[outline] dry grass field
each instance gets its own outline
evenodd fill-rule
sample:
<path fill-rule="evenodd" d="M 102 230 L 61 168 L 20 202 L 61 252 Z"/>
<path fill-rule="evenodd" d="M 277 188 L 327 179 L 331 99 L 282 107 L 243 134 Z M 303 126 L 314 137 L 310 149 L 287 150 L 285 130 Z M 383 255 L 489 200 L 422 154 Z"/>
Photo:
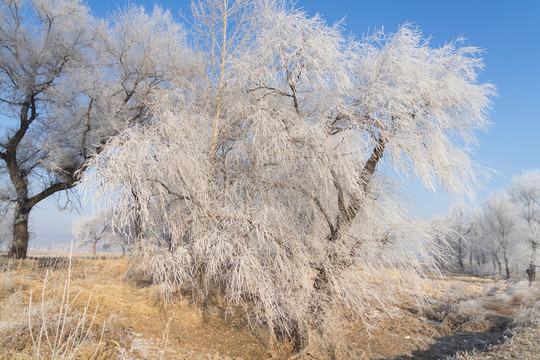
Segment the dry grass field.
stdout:
<path fill-rule="evenodd" d="M 287 343 L 270 346 L 264 332 L 250 327 L 241 310 L 230 309 L 225 312 L 217 303 L 204 308 L 187 298 L 177 299 L 172 303 L 164 303 L 158 290 L 128 257 L 93 258 L 77 255 L 72 258 L 47 255 L 22 261 L 0 258 L 0 359 L 204 359 L 286 359 L 290 357 L 291 346 Z M 538 359 L 540 352 L 540 287 L 537 283 L 530 287 L 526 281 L 497 281 L 493 279 L 450 275 L 425 280 L 427 299 L 420 301 L 404 301 L 402 308 L 390 317 L 384 314 L 373 320 L 369 327 L 359 323 L 349 329 L 345 340 L 352 358 L 373 359 Z"/>

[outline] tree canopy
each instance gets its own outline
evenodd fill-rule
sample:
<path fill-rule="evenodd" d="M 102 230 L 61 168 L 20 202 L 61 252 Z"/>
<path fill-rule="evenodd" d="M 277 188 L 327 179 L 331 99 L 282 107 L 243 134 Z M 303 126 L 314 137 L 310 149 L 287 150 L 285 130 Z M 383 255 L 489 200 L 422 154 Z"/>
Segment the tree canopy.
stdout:
<path fill-rule="evenodd" d="M 379 31 L 358 41 L 345 36 L 340 23 L 329 27 L 320 16 L 311 17 L 284 1 L 195 1 L 195 21 L 199 43 L 207 70 L 193 90 L 178 89 L 156 100 L 151 107 L 152 119 L 143 127 L 131 127 L 112 139 L 90 164 L 95 170 L 86 174 L 84 182 L 116 208 L 115 220 L 121 225 L 136 221 L 141 227 L 140 248 L 153 276 L 167 295 L 186 289 L 204 297 L 206 289 L 221 289 L 229 305 L 243 305 L 250 316 L 273 333 L 293 336 L 300 345 L 330 349 L 344 316 L 361 317 L 366 321 L 378 311 L 390 311 L 401 293 L 418 287 L 418 277 L 435 264 L 429 257 L 437 246 L 432 240 L 427 226 L 409 215 L 399 189 L 400 183 L 379 170 L 384 166 L 404 176 L 419 179 L 426 187 L 460 196 L 473 190 L 480 170 L 469 157 L 478 132 L 487 129 L 486 115 L 495 91 L 493 85 L 478 83 L 477 74 L 483 67 L 479 48 L 461 46 L 462 38 L 433 49 L 417 28 L 407 23 L 392 35 Z M 170 246 L 160 246 L 165 223 Z"/>

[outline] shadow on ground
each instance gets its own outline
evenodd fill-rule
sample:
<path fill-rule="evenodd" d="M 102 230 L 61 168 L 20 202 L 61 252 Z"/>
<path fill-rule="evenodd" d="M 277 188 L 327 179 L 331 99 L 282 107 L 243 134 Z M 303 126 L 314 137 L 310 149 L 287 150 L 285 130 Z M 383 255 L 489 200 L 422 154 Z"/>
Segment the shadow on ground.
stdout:
<path fill-rule="evenodd" d="M 414 351 L 411 355 L 405 356 L 400 356 L 390 359 L 383 359 L 386 360 L 402 360 L 415 359 L 428 360 L 445 359 L 465 351 L 470 353 L 474 350 L 481 351 L 487 348 L 489 345 L 502 343 L 505 340 L 503 332 L 458 332 L 442 337 L 436 339 L 434 343 L 430 345 L 428 349 Z"/>

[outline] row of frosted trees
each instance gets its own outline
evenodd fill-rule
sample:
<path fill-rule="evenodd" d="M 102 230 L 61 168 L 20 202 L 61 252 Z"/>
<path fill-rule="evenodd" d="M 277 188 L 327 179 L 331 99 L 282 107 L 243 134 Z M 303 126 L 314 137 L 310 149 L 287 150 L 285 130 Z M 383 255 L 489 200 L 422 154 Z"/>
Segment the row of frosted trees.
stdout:
<path fill-rule="evenodd" d="M 503 191 L 491 194 L 480 208 L 470 210 L 463 206 L 455 206 L 445 217 L 434 220 L 434 227 L 441 228 L 447 227 L 448 232 L 444 235 L 452 248 L 454 260 L 450 265 L 462 271 L 477 272 L 485 273 L 490 271 L 504 273 L 506 277 L 510 278 L 512 272 L 516 272 L 523 276 L 526 272 L 531 282 L 535 280 L 538 261 L 537 247 L 540 240 L 540 170 L 528 170 L 513 178 L 508 188 Z"/>
<path fill-rule="evenodd" d="M 494 85 L 477 81 L 483 65 L 479 48 L 463 46 L 461 38 L 434 49 L 415 26 L 405 25 L 390 35 L 379 30 L 358 40 L 345 35 L 343 24 L 328 25 L 319 15 L 309 16 L 286 0 L 194 0 L 189 28 L 180 27 L 168 13 L 158 9 L 149 14 L 137 6 L 120 11 L 105 21 L 96 18 L 78 1 L 5 0 L 1 11 L 0 106 L 6 126 L 1 131 L 2 178 L 8 185 L 1 197 L 12 205 L 14 223 L 10 256 L 24 258 L 27 250 L 29 212 L 39 202 L 57 192 L 85 183 L 87 192 L 112 209 L 113 227 L 132 230 L 140 262 L 169 298 L 190 291 L 194 298 L 206 298 L 211 290 L 223 294 L 228 309 L 243 308 L 254 324 L 267 328 L 272 338 L 294 338 L 297 349 L 335 358 L 348 322 L 358 320 L 368 325 L 372 316 L 392 311 L 402 296 L 421 293 L 420 278 L 437 266 L 432 255 L 442 248 L 432 238 L 429 226 L 409 215 L 400 187 L 401 180 L 414 177 L 431 190 L 462 197 L 473 192 L 481 170 L 469 156 L 479 131 L 485 131 Z"/>

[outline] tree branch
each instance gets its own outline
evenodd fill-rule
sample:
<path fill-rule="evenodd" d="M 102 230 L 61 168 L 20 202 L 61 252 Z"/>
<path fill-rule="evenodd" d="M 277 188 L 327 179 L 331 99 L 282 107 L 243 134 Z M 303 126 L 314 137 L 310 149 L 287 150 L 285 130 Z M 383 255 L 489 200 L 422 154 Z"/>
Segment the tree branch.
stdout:
<path fill-rule="evenodd" d="M 365 191 L 367 192 L 367 188 L 376 169 L 376 166 L 383 156 L 384 152 L 387 142 L 385 138 L 381 133 L 377 140 L 374 148 L 360 175 L 360 181 L 363 186 Z"/>
<path fill-rule="evenodd" d="M 41 201 L 59 191 L 66 190 L 73 188 L 76 184 L 76 179 L 74 175 L 71 179 L 63 182 L 55 183 L 41 191 L 41 192 L 28 199 L 27 204 L 30 208 L 34 206 Z"/>

